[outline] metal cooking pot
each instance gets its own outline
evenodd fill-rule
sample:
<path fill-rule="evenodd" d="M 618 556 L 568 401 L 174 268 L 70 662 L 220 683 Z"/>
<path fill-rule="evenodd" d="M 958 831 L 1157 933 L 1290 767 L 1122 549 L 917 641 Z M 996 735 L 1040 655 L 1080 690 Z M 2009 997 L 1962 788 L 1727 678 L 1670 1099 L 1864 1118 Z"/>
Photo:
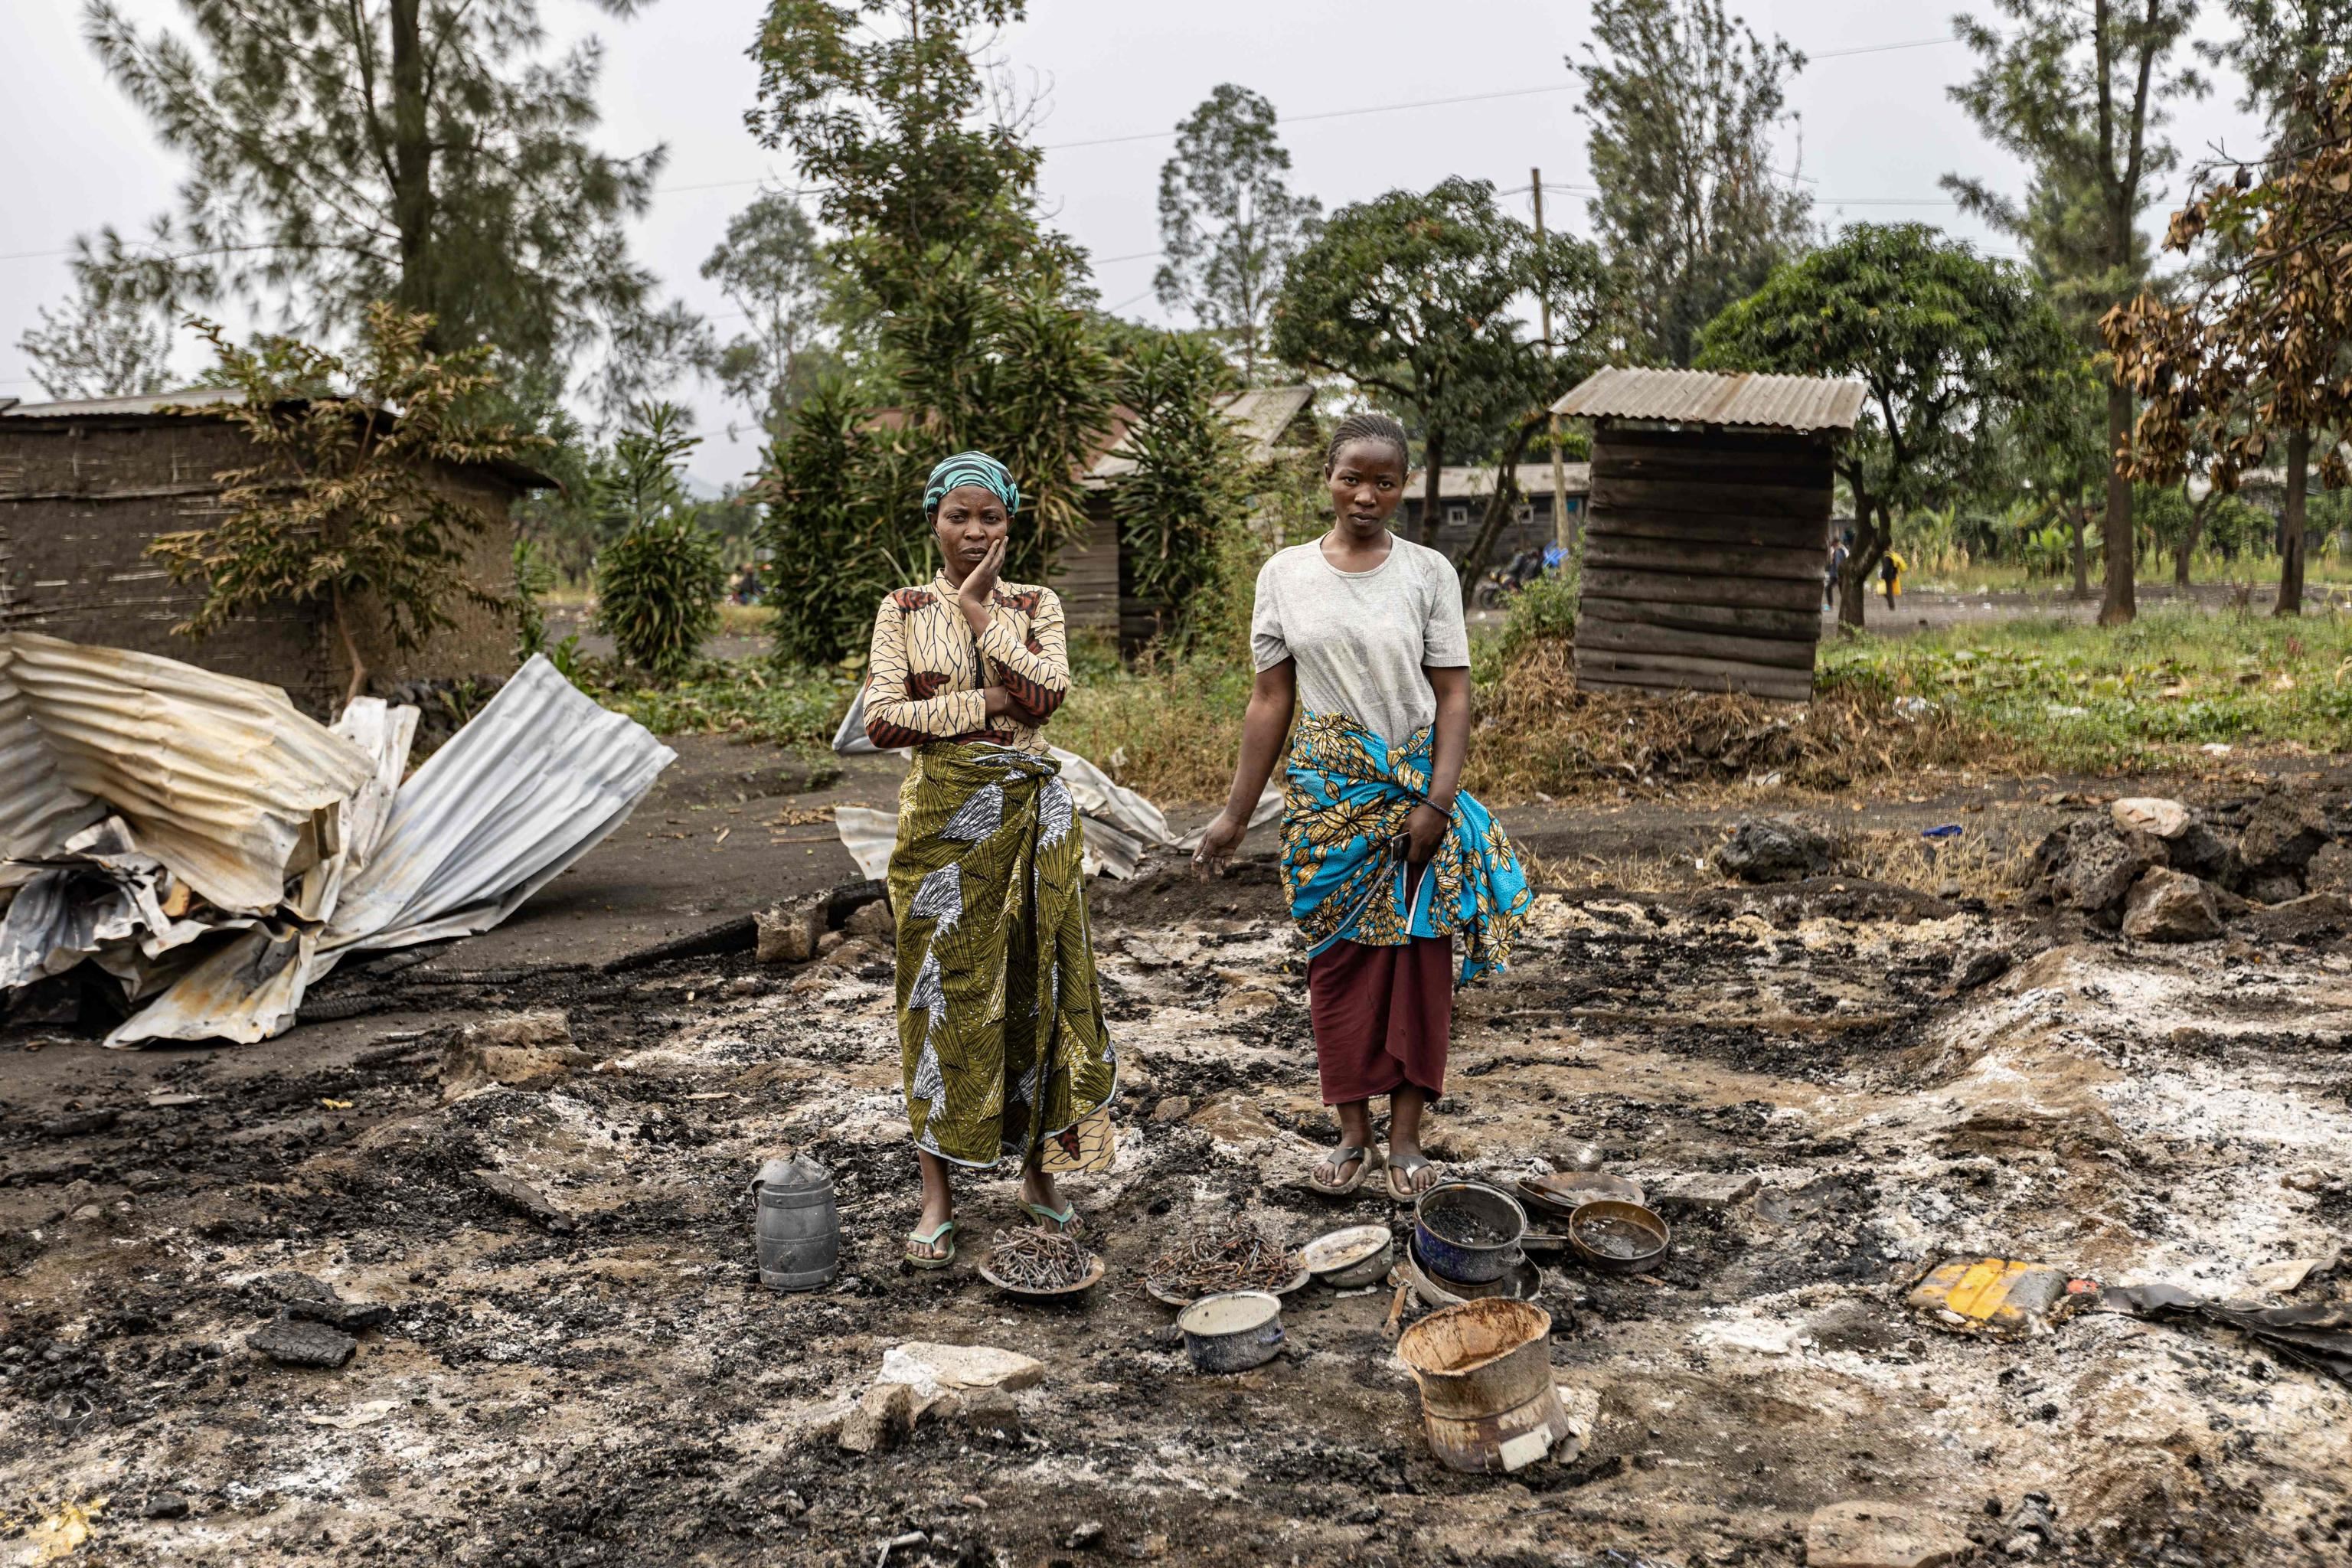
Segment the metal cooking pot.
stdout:
<path fill-rule="evenodd" d="M 1422 1195 L 1415 1206 L 1415 1247 L 1421 1262 L 1445 1279 L 1483 1285 L 1505 1278 L 1522 1259 L 1521 1241 L 1528 1228 L 1525 1211 L 1511 1195 L 1481 1183 L 1455 1182 L 1436 1185 Z"/>

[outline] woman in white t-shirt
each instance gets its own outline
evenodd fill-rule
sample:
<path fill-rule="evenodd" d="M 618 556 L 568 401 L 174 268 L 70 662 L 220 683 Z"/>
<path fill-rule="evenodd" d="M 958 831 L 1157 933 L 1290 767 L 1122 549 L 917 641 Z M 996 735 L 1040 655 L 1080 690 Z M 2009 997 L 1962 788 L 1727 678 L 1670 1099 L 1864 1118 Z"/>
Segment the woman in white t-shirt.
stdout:
<path fill-rule="evenodd" d="M 1213 869 L 1233 855 L 1289 734 L 1283 831 L 1285 887 L 1309 947 L 1309 998 L 1324 1102 L 1336 1108 L 1341 1141 L 1310 1173 L 1310 1184 L 1335 1196 L 1354 1192 L 1372 1167 L 1383 1165 L 1391 1196 L 1408 1204 L 1437 1180 L 1421 1144 L 1422 1111 L 1442 1093 L 1450 1027 L 1455 935 L 1465 940 L 1459 981 L 1503 964 L 1530 895 L 1502 829 L 1459 784 L 1469 733 L 1469 659 L 1458 579 L 1444 554 L 1393 536 L 1387 525 L 1403 494 L 1409 466 L 1405 430 L 1385 416 L 1358 415 L 1341 423 L 1328 450 L 1325 472 L 1337 519 L 1321 541 L 1278 552 L 1259 573 L 1253 617 L 1254 684 L 1232 795 L 1196 851 L 1196 863 Z M 1390 1142 L 1385 1156 L 1373 1136 L 1370 1100 L 1383 1093 L 1391 1100 Z"/>

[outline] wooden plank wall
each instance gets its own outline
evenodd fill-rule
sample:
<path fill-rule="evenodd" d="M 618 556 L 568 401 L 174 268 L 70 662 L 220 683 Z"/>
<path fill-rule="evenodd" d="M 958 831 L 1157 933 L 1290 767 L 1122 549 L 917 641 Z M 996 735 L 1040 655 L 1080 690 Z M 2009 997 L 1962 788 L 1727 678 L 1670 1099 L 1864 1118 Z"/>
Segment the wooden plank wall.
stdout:
<path fill-rule="evenodd" d="M 1805 700 L 1811 695 L 1832 496 L 1831 448 L 1823 437 L 1756 432 L 1639 430 L 1604 424 L 1596 434 L 1575 646 L 1576 681 L 1580 689 L 1730 689 L 1779 700 Z"/>

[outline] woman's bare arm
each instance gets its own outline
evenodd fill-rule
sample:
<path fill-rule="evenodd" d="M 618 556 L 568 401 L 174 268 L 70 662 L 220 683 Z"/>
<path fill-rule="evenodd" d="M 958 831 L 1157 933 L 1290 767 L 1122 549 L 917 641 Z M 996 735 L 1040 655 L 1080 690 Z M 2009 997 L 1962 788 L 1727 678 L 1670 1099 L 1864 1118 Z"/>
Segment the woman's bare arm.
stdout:
<path fill-rule="evenodd" d="M 1257 673 L 1244 715 L 1242 742 L 1234 778 L 1225 808 L 1207 829 L 1194 857 L 1196 864 L 1212 871 L 1230 858 L 1244 836 L 1250 817 L 1271 776 L 1293 718 L 1296 697 L 1295 661 L 1286 658 Z"/>

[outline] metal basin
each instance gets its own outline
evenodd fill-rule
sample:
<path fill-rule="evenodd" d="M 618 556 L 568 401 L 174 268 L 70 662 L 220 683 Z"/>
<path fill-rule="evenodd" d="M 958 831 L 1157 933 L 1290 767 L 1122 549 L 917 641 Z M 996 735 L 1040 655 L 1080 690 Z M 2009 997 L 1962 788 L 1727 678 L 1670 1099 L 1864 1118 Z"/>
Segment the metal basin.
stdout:
<path fill-rule="evenodd" d="M 1327 1284 L 1342 1289 L 1374 1284 L 1389 1272 L 1394 1255 L 1393 1237 L 1387 1225 L 1366 1225 L 1345 1228 L 1317 1238 L 1299 1250 L 1300 1264 Z"/>
<path fill-rule="evenodd" d="M 1483 1184 L 1462 1182 L 1434 1186 L 1419 1199 L 1415 1212 L 1415 1245 L 1423 1263 L 1451 1280 L 1477 1284 L 1490 1283 L 1507 1276 L 1523 1258 L 1520 1242 L 1528 1228 L 1525 1210 L 1509 1194 Z"/>
<path fill-rule="evenodd" d="M 1263 1364 L 1278 1353 L 1284 1342 L 1279 1298 L 1265 1291 L 1241 1291 L 1208 1295 L 1181 1310 L 1175 1321 L 1195 1370 L 1214 1374 L 1237 1373 Z"/>
<path fill-rule="evenodd" d="M 1638 1204 L 1613 1200 L 1598 1200 L 1577 1207 L 1567 1224 L 1570 1246 L 1583 1264 L 1601 1272 L 1632 1273 L 1649 1268 L 1666 1253 L 1671 1244 L 1671 1229 L 1655 1213 Z"/>
<path fill-rule="evenodd" d="M 1523 1258 L 1516 1268 L 1498 1280 L 1483 1285 L 1449 1280 L 1426 1269 L 1409 1238 L 1391 1282 L 1410 1284 L 1416 1299 L 1426 1307 L 1435 1308 L 1457 1305 L 1469 1300 L 1494 1298 L 1534 1300 L 1542 1290 L 1542 1273 L 1533 1260 Z"/>
<path fill-rule="evenodd" d="M 1543 1458 L 1569 1431 L 1568 1418 L 1554 1384 L 1547 1343 L 1551 1323 L 1549 1314 L 1524 1302 L 1492 1298 L 1443 1309 L 1410 1327 L 1400 1338 L 1396 1352 L 1420 1384 L 1424 1424 L 1433 1449 L 1442 1462 L 1457 1470 L 1490 1472 L 1517 1470 Z"/>

